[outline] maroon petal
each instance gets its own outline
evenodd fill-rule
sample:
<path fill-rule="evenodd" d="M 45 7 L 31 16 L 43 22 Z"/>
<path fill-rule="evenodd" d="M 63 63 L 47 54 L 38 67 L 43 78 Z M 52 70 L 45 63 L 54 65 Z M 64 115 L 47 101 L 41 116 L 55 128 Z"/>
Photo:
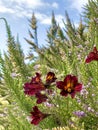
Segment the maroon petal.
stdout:
<path fill-rule="evenodd" d="M 32 84 L 31 84 L 27 82 L 27 83 L 24 84 L 24 89 L 28 88 L 26 89 L 31 88 L 32 88 Z"/>
<path fill-rule="evenodd" d="M 98 54 L 97 54 L 94 60 L 98 61 Z"/>
<path fill-rule="evenodd" d="M 96 47 L 94 47 L 93 50 L 94 53 L 97 53 L 98 52 Z"/>
<path fill-rule="evenodd" d="M 67 84 L 67 82 L 71 80 L 72 78 L 72 76 L 71 75 L 67 75 L 64 80 L 64 83 Z"/>
<path fill-rule="evenodd" d="M 33 110 L 32 112 L 31 110 L 31 124 L 38 125 L 40 121 L 44 119 L 45 118 L 51 114 L 46 114 L 41 112 L 36 105 L 35 107 L 34 105 Z"/>
<path fill-rule="evenodd" d="M 36 118 L 32 120 L 31 123 L 31 124 L 38 125 L 41 120 L 39 119 L 41 118 L 36 119 Z"/>
<path fill-rule="evenodd" d="M 25 83 L 24 88 L 24 93 L 30 96 L 32 96 L 36 94 L 37 92 L 41 92 L 40 91 L 45 89 L 44 85 L 42 85 L 44 84 L 40 82 L 38 83 Z"/>
<path fill-rule="evenodd" d="M 40 104 L 45 101 L 42 100 L 40 99 L 37 99 L 36 103 L 39 104 Z"/>
<path fill-rule="evenodd" d="M 79 82 L 75 88 L 75 91 L 80 92 L 82 89 L 82 84 L 79 84 Z"/>
<path fill-rule="evenodd" d="M 58 78 L 56 78 L 54 73 L 52 72 L 48 72 L 47 76 L 46 77 L 46 85 L 50 85 L 51 83 L 56 82 L 54 81 Z"/>
<path fill-rule="evenodd" d="M 28 90 L 24 91 L 25 94 L 31 96 L 35 95 L 35 92 L 31 91 L 26 91 Z"/>
<path fill-rule="evenodd" d="M 37 99 L 36 103 L 39 104 L 43 102 L 46 102 L 47 98 L 48 97 L 44 94 L 38 93 L 36 93 L 36 97 Z"/>
<path fill-rule="evenodd" d="M 73 83 L 74 86 L 77 84 L 78 80 L 76 76 L 68 75 L 67 75 L 64 80 L 64 84 L 67 85 L 69 83 L 67 82 Z"/>
<path fill-rule="evenodd" d="M 39 104 L 40 104 L 44 102 L 46 102 L 47 99 L 37 99 L 36 103 Z"/>
<path fill-rule="evenodd" d="M 63 89 L 64 85 L 64 82 L 63 81 L 60 81 L 56 82 L 56 84 L 59 89 Z"/>
<path fill-rule="evenodd" d="M 34 106 L 33 109 L 33 111 L 38 113 L 39 112 L 40 112 L 37 106 Z"/>
<path fill-rule="evenodd" d="M 87 63 L 92 62 L 90 61 L 94 60 L 95 57 L 95 53 L 94 52 L 90 52 L 85 61 Z"/>
<path fill-rule="evenodd" d="M 71 82 L 75 85 L 74 86 L 78 83 L 78 80 L 76 76 L 72 76 Z"/>
<path fill-rule="evenodd" d="M 38 73 L 36 73 L 36 76 L 32 78 L 31 82 L 29 83 L 37 83 L 41 82 L 41 75 Z"/>
<path fill-rule="evenodd" d="M 76 93 L 75 92 L 75 91 L 71 93 L 71 97 L 74 98 Z"/>
<path fill-rule="evenodd" d="M 63 90 L 60 92 L 61 95 L 66 97 L 68 94 L 68 93 Z"/>

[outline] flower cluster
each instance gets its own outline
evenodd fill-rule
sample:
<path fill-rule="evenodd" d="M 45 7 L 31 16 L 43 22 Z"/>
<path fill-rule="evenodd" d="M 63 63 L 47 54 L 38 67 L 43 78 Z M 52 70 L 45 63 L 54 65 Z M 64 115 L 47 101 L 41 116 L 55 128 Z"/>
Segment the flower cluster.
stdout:
<path fill-rule="evenodd" d="M 53 85 L 50 84 L 55 83 L 54 86 L 56 86 L 56 88 L 60 89 L 60 95 L 66 97 L 69 95 L 72 97 L 70 98 L 74 98 L 77 92 L 82 92 L 80 93 L 81 95 L 85 93 L 85 90 L 81 91 L 83 87 L 83 85 L 82 84 L 78 82 L 78 78 L 75 76 L 70 74 L 66 75 L 63 81 L 59 80 L 61 81 L 56 81 L 57 79 L 54 73 L 52 72 L 48 72 L 45 79 L 45 83 L 43 82 L 41 78 L 41 74 L 37 72 L 35 77 L 32 77 L 31 81 L 24 84 L 24 93 L 29 96 L 35 96 L 36 100 L 37 98 L 36 103 L 39 104 L 40 104 L 44 102 L 45 105 L 51 107 L 49 106 L 53 106 L 55 105 L 50 102 L 48 102 L 49 100 L 49 96 L 52 95 L 52 96 L 54 95 L 52 89 Z M 34 106 L 33 109 L 33 111 L 31 111 L 31 117 L 30 115 L 31 124 L 38 125 L 40 122 L 42 120 L 50 115 L 52 114 L 50 114 L 44 113 L 39 110 L 37 106 Z M 98 61 L 98 51 L 96 47 L 95 46 L 92 52 L 90 52 L 85 61 L 85 63 L 88 63 L 94 60 L 97 61 Z M 73 113 L 73 114 L 79 117 L 82 117 L 86 115 L 83 111 L 76 111 L 74 112 Z"/>
<path fill-rule="evenodd" d="M 69 93 L 73 99 L 74 98 L 76 93 L 81 91 L 82 87 L 82 84 L 78 83 L 78 80 L 76 76 L 68 75 L 64 78 L 64 81 L 57 81 L 55 80 L 57 79 L 54 73 L 52 72 L 48 72 L 46 76 L 46 78 L 45 83 L 42 82 L 41 75 L 38 73 L 37 72 L 35 77 L 32 77 L 31 81 L 24 84 L 24 93 L 27 95 L 31 96 L 35 96 L 37 99 L 36 103 L 39 104 L 43 103 L 41 102 L 46 102 L 48 100 L 48 96 L 51 94 L 53 94 L 51 87 L 51 84 L 56 81 L 56 85 L 57 88 L 61 89 L 60 95 L 64 96 L 66 97 Z M 49 114 L 43 113 L 39 110 L 37 106 L 35 106 L 34 105 L 33 110 L 31 113 L 31 117 L 30 115 L 31 120 L 31 124 L 37 125 L 38 123 L 49 115 L 51 114 Z"/>
<path fill-rule="evenodd" d="M 50 72 L 49 72 L 46 77 L 46 81 L 44 84 L 41 79 L 41 75 L 38 73 L 37 72 L 35 77 L 34 78 L 33 76 L 31 81 L 24 84 L 24 93 L 27 95 L 31 96 L 35 96 L 37 99 L 37 103 L 39 104 L 45 101 L 46 101 L 47 97 L 46 95 L 41 93 L 42 91 L 46 91 L 46 89 L 48 89 L 50 87 L 51 83 L 56 82 L 54 81 L 58 78 L 56 78 L 54 73 Z"/>
<path fill-rule="evenodd" d="M 31 96 L 35 96 L 37 99 L 36 103 L 39 104 L 43 103 L 41 102 L 46 102 L 48 98 L 46 93 L 51 94 L 52 92 L 51 88 L 50 88 L 51 86 L 50 85 L 58 78 L 56 78 L 54 73 L 51 72 L 47 73 L 45 83 L 42 82 L 41 75 L 38 73 L 37 72 L 35 77 L 32 77 L 31 81 L 24 84 L 24 93 L 27 95 Z M 33 110 L 31 113 L 31 117 L 30 115 L 31 120 L 31 124 L 37 125 L 38 123 L 49 115 L 51 114 L 45 114 L 40 111 L 36 105 L 35 107 L 34 105 Z M 47 90 L 48 88 L 48 92 Z"/>

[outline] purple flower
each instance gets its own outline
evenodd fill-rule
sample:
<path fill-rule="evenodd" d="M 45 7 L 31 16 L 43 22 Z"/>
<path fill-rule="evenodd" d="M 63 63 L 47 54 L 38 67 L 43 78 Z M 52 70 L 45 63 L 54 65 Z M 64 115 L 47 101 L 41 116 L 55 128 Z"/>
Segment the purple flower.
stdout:
<path fill-rule="evenodd" d="M 55 105 L 48 102 L 45 102 L 44 104 L 45 106 L 50 108 L 54 106 Z"/>
<path fill-rule="evenodd" d="M 82 101 L 79 99 L 76 101 L 79 103 Z"/>
<path fill-rule="evenodd" d="M 80 93 L 80 95 L 87 97 L 88 93 L 89 92 L 85 89 L 87 88 L 83 88 Z"/>
<path fill-rule="evenodd" d="M 98 112 L 96 112 L 96 116 L 98 116 Z"/>
<path fill-rule="evenodd" d="M 12 72 L 10 76 L 13 78 L 18 77 L 16 76 L 20 75 L 14 72 L 13 73 Z"/>
<path fill-rule="evenodd" d="M 87 108 L 88 112 L 95 112 L 93 111 L 95 110 L 90 107 Z"/>
<path fill-rule="evenodd" d="M 78 111 L 73 112 L 73 114 L 79 117 L 83 117 L 86 116 L 85 112 L 83 111 L 78 110 Z"/>
<path fill-rule="evenodd" d="M 39 70 L 40 66 L 40 64 L 38 64 L 34 66 L 35 71 L 36 70 Z"/>

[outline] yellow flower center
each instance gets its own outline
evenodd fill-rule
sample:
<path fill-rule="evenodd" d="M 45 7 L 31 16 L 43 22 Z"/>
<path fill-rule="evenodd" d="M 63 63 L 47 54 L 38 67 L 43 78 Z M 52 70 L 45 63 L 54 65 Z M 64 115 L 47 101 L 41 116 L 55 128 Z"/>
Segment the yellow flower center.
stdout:
<path fill-rule="evenodd" d="M 71 88 L 69 88 L 66 90 L 70 93 L 71 92 Z"/>
<path fill-rule="evenodd" d="M 54 77 L 52 75 L 48 75 L 50 76 L 46 76 L 48 77 L 45 79 L 50 80 Z"/>
<path fill-rule="evenodd" d="M 36 78 L 36 82 L 39 82 L 39 78 Z"/>
<path fill-rule="evenodd" d="M 40 80 L 37 76 L 35 80 L 37 81 L 35 82 L 37 82 L 41 81 Z"/>
<path fill-rule="evenodd" d="M 73 89 L 73 83 L 74 82 L 68 81 L 66 86 L 64 86 L 64 90 L 69 92 L 70 93 Z"/>

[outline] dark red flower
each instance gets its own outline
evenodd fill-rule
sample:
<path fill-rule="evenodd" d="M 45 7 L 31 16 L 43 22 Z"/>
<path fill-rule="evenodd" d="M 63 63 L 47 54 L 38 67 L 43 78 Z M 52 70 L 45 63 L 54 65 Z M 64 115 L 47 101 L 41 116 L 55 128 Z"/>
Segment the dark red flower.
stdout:
<path fill-rule="evenodd" d="M 56 81 L 54 80 L 58 79 L 56 78 L 54 73 L 52 72 L 48 72 L 46 78 L 46 84 L 44 85 L 48 86 L 52 83 Z"/>
<path fill-rule="evenodd" d="M 32 77 L 31 83 L 38 83 L 42 82 L 41 79 L 41 75 L 38 73 L 37 72 L 35 77 Z"/>
<path fill-rule="evenodd" d="M 87 63 L 88 63 L 94 60 L 98 61 L 98 51 L 96 47 L 94 47 L 93 50 L 93 52 L 90 52 L 85 61 Z"/>
<path fill-rule="evenodd" d="M 39 104 L 43 102 L 47 102 L 45 101 L 49 98 L 44 94 L 42 94 L 39 92 L 40 93 L 36 93 L 36 95 L 35 95 L 37 99 L 37 102 L 35 103 Z"/>
<path fill-rule="evenodd" d="M 31 114 L 30 119 L 31 117 L 31 124 L 38 125 L 40 121 L 41 121 L 45 118 L 51 114 L 46 114 L 41 112 L 36 105 L 35 107 L 34 105 L 33 109 L 34 110 L 30 112 Z"/>
<path fill-rule="evenodd" d="M 29 84 L 28 82 L 24 84 L 24 93 L 30 96 L 32 96 L 39 92 L 40 91 L 45 89 L 45 87 L 40 78 L 41 77 L 39 73 L 36 73 L 36 76 L 32 78 L 31 82 Z"/>
<path fill-rule="evenodd" d="M 78 83 L 78 80 L 76 76 L 68 75 L 67 75 L 64 80 L 65 81 L 59 81 L 57 82 L 57 86 L 60 90 L 61 88 L 61 93 L 59 93 L 63 96 L 67 96 L 69 93 L 73 99 L 74 98 L 76 93 L 76 92 L 80 92 L 82 88 L 82 84 Z"/>
<path fill-rule="evenodd" d="M 41 75 L 38 73 L 36 73 L 36 76 L 32 78 L 31 82 L 28 83 L 28 82 L 24 84 L 24 93 L 30 96 L 36 95 L 35 94 L 40 92 L 40 91 L 44 90 L 49 86 L 51 86 L 49 85 L 53 82 L 56 82 L 54 81 L 58 78 L 56 78 L 54 73 L 50 72 L 49 71 L 46 77 L 46 83 L 44 84 L 41 79 Z"/>

